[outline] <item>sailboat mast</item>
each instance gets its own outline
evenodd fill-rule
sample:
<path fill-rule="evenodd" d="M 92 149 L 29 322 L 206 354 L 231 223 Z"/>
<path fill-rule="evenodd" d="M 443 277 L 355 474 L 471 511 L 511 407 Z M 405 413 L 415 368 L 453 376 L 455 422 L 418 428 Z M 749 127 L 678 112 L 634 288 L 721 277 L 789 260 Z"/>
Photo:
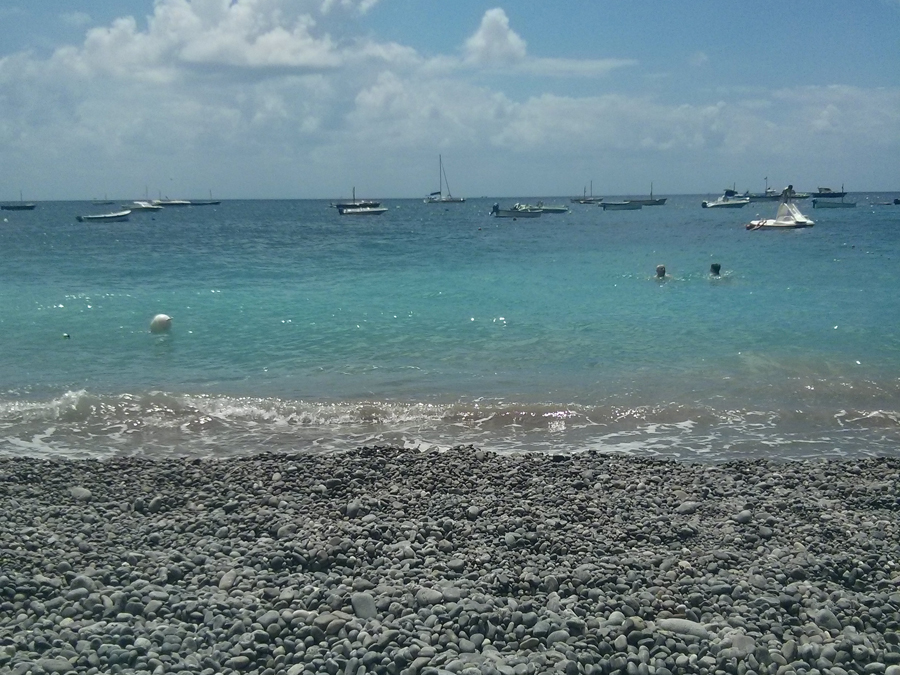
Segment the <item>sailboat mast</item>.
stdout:
<path fill-rule="evenodd" d="M 439 154 L 439 190 L 441 198 L 443 195 L 442 185 L 443 187 L 442 179 L 443 175 L 442 162 L 442 156 L 443 155 Z"/>

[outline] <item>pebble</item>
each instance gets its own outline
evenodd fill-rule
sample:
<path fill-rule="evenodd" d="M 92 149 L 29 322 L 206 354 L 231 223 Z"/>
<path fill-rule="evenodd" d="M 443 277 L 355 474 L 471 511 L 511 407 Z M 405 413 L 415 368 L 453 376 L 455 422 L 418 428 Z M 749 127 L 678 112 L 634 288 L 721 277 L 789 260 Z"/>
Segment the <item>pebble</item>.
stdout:
<path fill-rule="evenodd" d="M 442 452 L 379 446 L 332 454 L 259 455 L 232 459 L 114 458 L 100 462 L 0 458 L 0 673 L 77 672 L 312 674 L 470 675 L 739 673 L 745 675 L 874 673 L 900 675 L 900 568 L 899 460 L 892 458 L 790 462 L 677 463 L 595 453 L 501 455 L 465 446 Z"/>

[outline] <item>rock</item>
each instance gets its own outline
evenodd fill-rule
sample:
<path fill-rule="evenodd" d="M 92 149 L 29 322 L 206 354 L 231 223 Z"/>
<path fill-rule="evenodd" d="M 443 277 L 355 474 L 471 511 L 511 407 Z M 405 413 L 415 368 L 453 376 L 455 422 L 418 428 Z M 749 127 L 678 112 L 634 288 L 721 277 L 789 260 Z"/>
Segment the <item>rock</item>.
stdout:
<path fill-rule="evenodd" d="M 76 670 L 71 662 L 62 658 L 49 658 L 38 660 L 37 664 L 45 671 L 48 673 L 68 673 Z"/>
<path fill-rule="evenodd" d="M 232 569 L 223 574 L 219 581 L 218 585 L 219 589 L 227 591 L 231 589 L 236 579 L 238 574 L 237 570 Z"/>
<path fill-rule="evenodd" d="M 702 503 L 695 501 L 684 501 L 676 507 L 676 512 L 680 514 L 687 515 L 692 514 L 698 510 Z"/>
<path fill-rule="evenodd" d="M 751 522 L 753 518 L 752 512 L 748 510 L 743 510 L 733 516 L 732 519 L 736 522 L 740 524 L 747 524 Z"/>
<path fill-rule="evenodd" d="M 841 631 L 843 627 L 840 622 L 832 611 L 826 608 L 822 608 L 815 614 L 814 619 L 816 625 L 826 630 L 830 630 Z"/>
<path fill-rule="evenodd" d="M 84 502 L 90 501 L 92 497 L 92 493 L 89 489 L 79 486 L 69 487 L 68 493 L 77 501 Z"/>
<path fill-rule="evenodd" d="M 658 629 L 682 635 L 688 635 L 699 638 L 702 640 L 708 640 L 710 636 L 708 630 L 700 623 L 686 619 L 674 618 L 664 618 L 657 621 L 657 627 Z"/>
<path fill-rule="evenodd" d="M 441 603 L 443 599 L 443 595 L 440 591 L 430 588 L 422 587 L 416 593 L 415 598 L 418 605 L 422 607 L 429 606 Z"/>
<path fill-rule="evenodd" d="M 364 619 L 370 619 L 377 617 L 377 610 L 375 600 L 373 596 L 366 592 L 358 592 L 351 595 L 351 604 L 357 617 Z"/>

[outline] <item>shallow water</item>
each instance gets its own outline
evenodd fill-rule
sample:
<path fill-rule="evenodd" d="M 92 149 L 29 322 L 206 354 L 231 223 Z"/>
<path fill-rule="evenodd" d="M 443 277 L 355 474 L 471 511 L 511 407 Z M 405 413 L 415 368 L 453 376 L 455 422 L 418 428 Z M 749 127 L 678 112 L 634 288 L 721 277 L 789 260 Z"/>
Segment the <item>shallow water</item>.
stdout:
<path fill-rule="evenodd" d="M 332 450 L 384 442 L 423 447 L 471 443 L 499 451 L 592 449 L 715 461 L 740 457 L 816 457 L 896 454 L 900 437 L 900 315 L 897 302 L 900 207 L 874 205 L 895 195 L 858 194 L 858 209 L 814 210 L 808 200 L 799 207 L 817 223 L 808 230 L 747 232 L 744 223 L 777 207 L 761 202 L 736 210 L 701 210 L 702 196 L 673 196 L 665 206 L 615 212 L 573 203 L 571 213 L 517 221 L 487 217 L 493 199 L 473 199 L 464 204 L 427 205 L 418 200 L 384 200 L 391 211 L 380 217 L 341 217 L 323 201 L 241 201 L 133 215 L 128 223 L 81 224 L 74 217 L 97 208 L 88 203 L 42 202 L 34 212 L 0 212 L 0 453 L 86 457 L 116 454 L 229 456 L 266 450 Z M 149 320 L 161 311 L 175 317 L 170 334 L 149 333 Z M 656 281 L 653 269 L 663 263 L 670 278 Z M 711 262 L 722 264 L 722 277 L 709 276 Z"/>

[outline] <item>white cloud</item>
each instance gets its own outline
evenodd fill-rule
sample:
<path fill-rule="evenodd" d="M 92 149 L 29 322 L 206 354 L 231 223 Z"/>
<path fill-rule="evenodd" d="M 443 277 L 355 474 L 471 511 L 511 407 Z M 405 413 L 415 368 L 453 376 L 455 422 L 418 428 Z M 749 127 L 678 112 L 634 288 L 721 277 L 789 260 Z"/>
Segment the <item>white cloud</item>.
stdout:
<path fill-rule="evenodd" d="M 459 53 L 425 58 L 409 46 L 346 34 L 347 16 L 364 14 L 374 3 L 332 0 L 157 0 L 145 29 L 129 16 L 87 31 L 82 45 L 59 48 L 49 59 L 23 53 L 0 59 L 0 139 L 6 172 L 34 176 L 35 182 L 57 181 L 61 197 L 112 192 L 112 187 L 92 188 L 97 182 L 115 180 L 126 186 L 156 184 L 176 173 L 197 179 L 202 195 L 210 185 L 237 192 L 236 196 L 291 196 L 301 183 L 306 191 L 326 196 L 361 167 L 371 167 L 389 194 L 419 191 L 421 155 L 439 150 L 473 157 L 472 180 L 489 183 L 522 171 L 539 171 L 549 161 L 604 163 L 619 166 L 637 162 L 685 161 L 702 156 L 711 167 L 717 158 L 734 158 L 743 166 L 754 156 L 809 157 L 811 147 L 872 149 L 872 154 L 900 148 L 900 91 L 845 87 L 808 87 L 770 92 L 723 89 L 712 103 L 617 93 L 611 77 L 595 83 L 588 96 L 575 87 L 568 96 L 542 93 L 539 78 L 598 78 L 638 63 L 627 59 L 534 58 L 502 9 L 488 10 Z M 463 171 L 454 176 L 454 189 L 464 193 Z M 514 83 L 508 92 L 485 82 Z"/>
<path fill-rule="evenodd" d="M 479 29 L 466 41 L 464 49 L 465 59 L 467 63 L 483 66 L 494 66 L 514 64 L 520 62 L 526 58 L 526 42 L 510 28 L 508 18 L 503 10 L 498 7 L 487 11 L 484 15 Z"/>
<path fill-rule="evenodd" d="M 698 51 L 692 54 L 691 54 L 688 60 L 689 64 L 694 67 L 700 67 L 706 65 L 709 61 L 708 55 L 702 51 Z"/>
<path fill-rule="evenodd" d="M 60 15 L 60 19 L 64 24 L 78 28 L 89 25 L 92 21 L 91 16 L 84 12 L 75 11 L 77 12 L 70 12 Z"/>

